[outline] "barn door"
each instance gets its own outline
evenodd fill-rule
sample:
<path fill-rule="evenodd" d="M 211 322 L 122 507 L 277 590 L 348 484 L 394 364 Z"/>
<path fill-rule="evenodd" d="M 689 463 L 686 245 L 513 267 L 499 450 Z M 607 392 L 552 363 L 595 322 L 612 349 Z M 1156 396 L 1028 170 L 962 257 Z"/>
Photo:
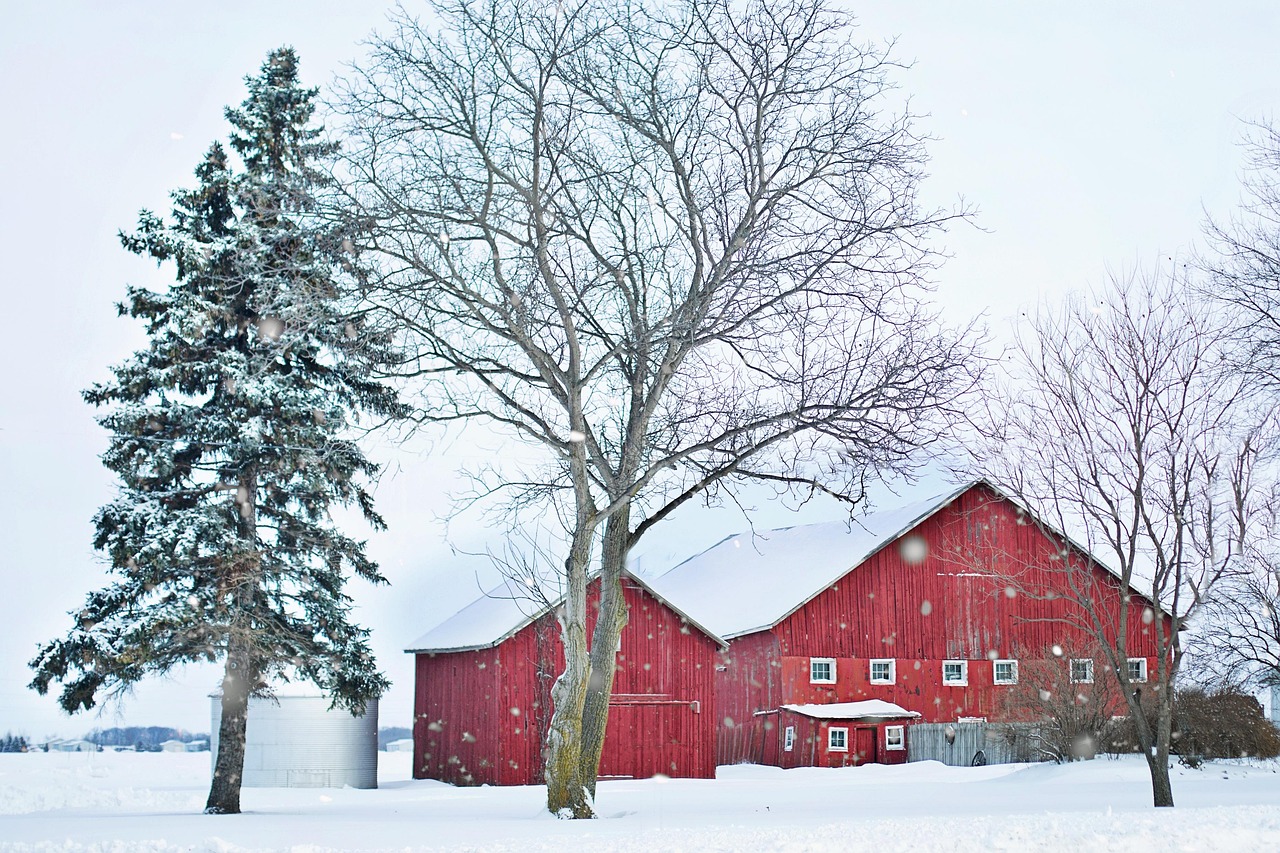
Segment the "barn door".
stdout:
<path fill-rule="evenodd" d="M 855 729 L 854 746 L 854 759 L 852 763 L 858 764 L 873 763 L 877 762 L 877 735 L 878 729 L 874 727 L 860 727 Z"/>
<path fill-rule="evenodd" d="M 620 777 L 649 778 L 659 773 L 669 776 L 693 776 L 700 769 L 699 741 L 694 710 L 688 702 L 661 703 L 611 704 L 599 773 L 600 777 Z"/>

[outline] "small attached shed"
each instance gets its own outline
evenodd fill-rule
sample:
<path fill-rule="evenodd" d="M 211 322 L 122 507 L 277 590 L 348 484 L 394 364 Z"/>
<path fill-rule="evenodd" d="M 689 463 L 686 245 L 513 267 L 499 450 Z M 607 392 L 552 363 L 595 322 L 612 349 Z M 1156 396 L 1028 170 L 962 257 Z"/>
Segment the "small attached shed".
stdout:
<path fill-rule="evenodd" d="M 899 764 L 907 762 L 907 749 L 910 726 L 921 714 L 882 700 L 865 700 L 854 702 L 819 704 L 784 705 L 776 713 L 778 735 L 767 742 L 764 762 L 786 768 L 811 766 L 822 767 L 853 766 L 872 763 Z"/>
<path fill-rule="evenodd" d="M 534 607 L 511 591 L 499 590 L 482 597 L 419 639 L 407 651 L 415 655 L 414 776 L 463 785 L 521 785 L 543 783 L 543 748 L 552 713 L 551 686 L 564 668 L 564 657 L 553 607 Z M 629 575 L 623 578 L 623 592 L 630 616 L 621 638 L 600 771 L 601 778 L 647 778 L 658 774 L 688 778 L 714 778 L 717 713 L 713 680 L 718 655 L 727 645 L 655 593 L 641 580 Z M 594 582 L 589 593 L 588 638 L 594 625 L 599 582 Z"/>

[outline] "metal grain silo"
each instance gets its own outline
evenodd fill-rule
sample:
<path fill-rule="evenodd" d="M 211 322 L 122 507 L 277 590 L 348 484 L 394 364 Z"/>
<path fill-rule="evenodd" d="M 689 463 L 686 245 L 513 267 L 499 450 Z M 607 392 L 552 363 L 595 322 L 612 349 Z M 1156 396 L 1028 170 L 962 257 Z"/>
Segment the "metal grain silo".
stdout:
<path fill-rule="evenodd" d="M 377 753 L 378 701 L 370 699 L 363 714 L 357 717 L 342 708 L 330 709 L 331 700 L 317 691 L 279 692 L 275 698 L 251 698 L 249 703 L 242 785 L 246 787 L 328 787 L 377 788 Z M 221 709 L 221 694 L 212 695 L 211 732 L 211 761 L 216 767 Z"/>

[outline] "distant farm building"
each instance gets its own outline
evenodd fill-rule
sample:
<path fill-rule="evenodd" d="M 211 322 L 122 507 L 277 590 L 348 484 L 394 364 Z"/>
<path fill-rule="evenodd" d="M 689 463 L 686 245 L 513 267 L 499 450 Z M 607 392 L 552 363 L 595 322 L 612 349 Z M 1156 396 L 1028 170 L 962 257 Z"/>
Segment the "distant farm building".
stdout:
<path fill-rule="evenodd" d="M 330 708 L 331 700 L 308 686 L 276 693 L 276 698 L 254 697 L 249 701 L 242 785 L 246 787 L 347 787 L 369 789 L 377 787 L 377 748 L 378 700 L 370 700 L 363 714 L 356 716 L 340 708 Z M 216 767 L 221 709 L 221 694 L 213 694 L 211 714 L 211 760 Z"/>
<path fill-rule="evenodd" d="M 67 739 L 65 740 L 55 740 L 49 741 L 46 745 L 46 751 L 55 752 L 97 752 L 101 749 L 98 745 L 89 741 L 77 739 Z"/>

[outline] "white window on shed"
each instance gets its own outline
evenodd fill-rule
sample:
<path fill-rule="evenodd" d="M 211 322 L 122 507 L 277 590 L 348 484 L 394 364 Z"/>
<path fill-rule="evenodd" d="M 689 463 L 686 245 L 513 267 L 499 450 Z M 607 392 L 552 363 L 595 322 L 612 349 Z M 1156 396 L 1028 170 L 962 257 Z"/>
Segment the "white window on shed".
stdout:
<path fill-rule="evenodd" d="M 886 750 L 901 750 L 905 749 L 905 727 L 900 725 L 885 727 L 885 746 Z"/>
<path fill-rule="evenodd" d="M 783 748 L 785 752 L 789 752 L 793 751 L 795 736 L 795 726 L 786 726 L 784 732 L 784 743 Z"/>
<path fill-rule="evenodd" d="M 874 659 L 870 661 L 870 677 L 869 679 L 871 684 L 895 684 L 895 659 Z"/>
<path fill-rule="evenodd" d="M 848 752 L 848 728 L 844 727 L 832 727 L 828 729 L 828 751 Z"/>
<path fill-rule="evenodd" d="M 1094 663 L 1092 659 L 1072 659 L 1070 662 L 1070 681 L 1073 683 L 1093 683 L 1094 677 Z"/>
<path fill-rule="evenodd" d="M 1015 660 L 995 660 L 993 666 L 993 682 L 997 685 L 1015 685 L 1018 681 L 1018 662 Z"/>
<path fill-rule="evenodd" d="M 1147 662 L 1146 658 L 1127 658 L 1127 672 L 1129 680 L 1136 683 L 1143 683 L 1147 681 L 1148 675 Z"/>
<path fill-rule="evenodd" d="M 836 680 L 836 660 L 832 658 L 816 658 L 810 658 L 810 682 L 816 684 L 834 684 Z"/>
<path fill-rule="evenodd" d="M 944 685 L 951 686 L 967 686 L 967 660 L 948 660 L 943 662 L 942 680 Z"/>

